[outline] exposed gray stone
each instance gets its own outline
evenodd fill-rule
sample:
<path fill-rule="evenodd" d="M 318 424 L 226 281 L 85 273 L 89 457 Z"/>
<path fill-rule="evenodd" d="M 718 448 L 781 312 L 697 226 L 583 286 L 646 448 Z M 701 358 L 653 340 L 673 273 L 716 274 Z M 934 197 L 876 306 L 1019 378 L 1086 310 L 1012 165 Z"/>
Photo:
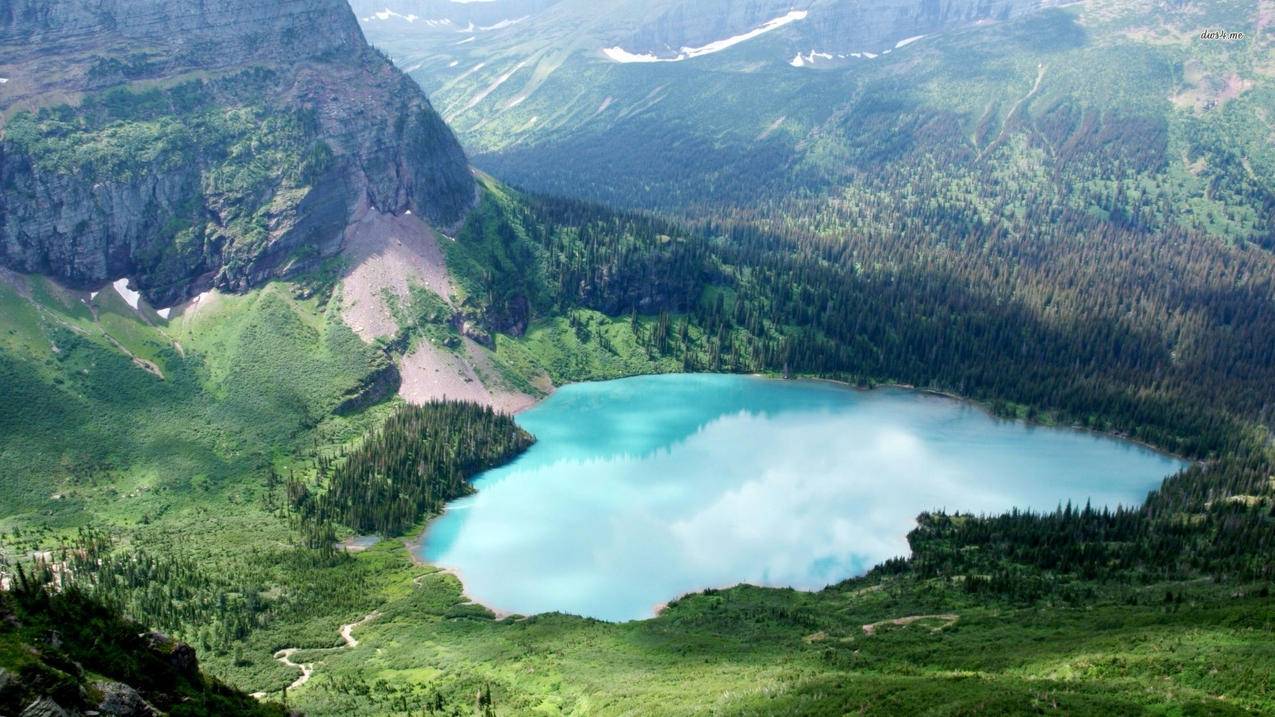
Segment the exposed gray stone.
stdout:
<path fill-rule="evenodd" d="M 51 699 L 47 697 L 41 697 L 30 704 L 20 713 L 20 717 L 68 717 L 68 713 L 64 709 Z"/>
<path fill-rule="evenodd" d="M 100 714 L 115 717 L 158 717 L 161 713 L 146 701 L 134 688 L 119 682 L 105 682 L 94 685 L 102 695 L 96 711 Z"/>
<path fill-rule="evenodd" d="M 266 102 L 270 112 L 307 114 L 315 146 L 326 145 L 334 157 L 301 198 L 278 203 L 275 193 L 260 196 L 252 207 L 211 190 L 206 177 L 221 159 L 220 148 L 199 146 L 145 160 L 147 169 L 121 177 L 102 172 L 74 172 L 34 161 L 12 137 L 0 138 L 0 264 L 22 271 L 47 273 L 70 285 L 91 289 L 127 275 L 155 306 L 167 306 L 211 285 L 234 291 L 297 270 L 336 252 L 351 211 L 365 195 L 378 210 L 395 213 L 411 210 L 439 225 L 459 221 L 474 200 L 474 182 L 459 144 L 417 85 L 367 44 L 345 0 L 200 0 L 12 0 L 0 3 L 0 62 L 10 80 L 0 92 L 0 118 L 22 108 L 55 106 L 77 96 L 139 81 L 201 78 L 216 104 L 231 107 Z M 245 213 L 262 217 L 267 235 L 249 240 L 230 231 L 228 217 Z M 204 234 L 177 247 L 174 227 L 204 225 Z M 265 89 L 249 93 L 237 79 L 250 70 Z"/>

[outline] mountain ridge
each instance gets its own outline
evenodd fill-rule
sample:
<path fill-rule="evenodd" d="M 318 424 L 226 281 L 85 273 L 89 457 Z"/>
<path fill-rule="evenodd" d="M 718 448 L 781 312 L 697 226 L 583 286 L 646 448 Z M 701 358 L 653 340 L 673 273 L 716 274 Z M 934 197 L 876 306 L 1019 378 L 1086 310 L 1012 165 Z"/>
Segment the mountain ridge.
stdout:
<path fill-rule="evenodd" d="M 5 119 L 0 158 L 0 262 L 18 271 L 41 271 L 77 288 L 93 288 L 126 275 L 156 305 L 170 305 L 208 287 L 237 290 L 311 266 L 337 251 L 362 197 L 380 211 L 397 214 L 412 211 L 441 226 L 459 222 L 476 198 L 464 151 L 417 86 L 365 42 L 349 7 L 339 0 L 296 0 L 263 6 L 243 0 L 214 0 L 183 14 L 156 0 L 65 1 L 48 4 L 20 0 L 0 7 L 0 110 Z"/>

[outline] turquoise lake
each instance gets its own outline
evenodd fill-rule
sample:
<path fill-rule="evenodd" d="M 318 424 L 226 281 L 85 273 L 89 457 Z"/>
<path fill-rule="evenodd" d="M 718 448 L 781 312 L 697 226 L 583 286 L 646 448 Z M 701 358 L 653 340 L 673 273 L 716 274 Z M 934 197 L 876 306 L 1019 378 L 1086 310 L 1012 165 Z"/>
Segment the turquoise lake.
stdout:
<path fill-rule="evenodd" d="M 887 558 L 908 554 L 906 535 L 922 510 L 998 512 L 1015 507 L 1047 510 L 1067 501 L 1104 506 L 1135 504 L 1184 463 L 1140 446 L 1091 433 L 998 420 L 971 404 L 907 390 L 858 391 L 834 384 L 715 375 L 665 375 L 567 386 L 517 419 L 539 442 L 515 462 L 476 478 L 477 494 L 454 502 L 428 529 L 421 548 L 426 561 L 458 571 L 470 598 L 499 611 L 522 614 L 558 611 L 617 621 L 650 617 L 660 605 L 689 592 L 744 583 L 814 590 L 862 573 Z"/>

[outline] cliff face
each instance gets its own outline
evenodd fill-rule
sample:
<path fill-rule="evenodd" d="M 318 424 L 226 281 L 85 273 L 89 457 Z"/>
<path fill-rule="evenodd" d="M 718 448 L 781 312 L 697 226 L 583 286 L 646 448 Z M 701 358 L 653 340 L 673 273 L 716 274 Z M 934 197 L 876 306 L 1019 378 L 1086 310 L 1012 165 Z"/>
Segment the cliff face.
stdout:
<path fill-rule="evenodd" d="M 0 263 L 20 270 L 45 272 L 73 285 L 92 286 L 127 275 L 158 305 L 166 305 L 207 284 L 236 290 L 334 253 L 354 208 L 368 205 L 388 213 L 414 212 L 439 225 L 457 222 L 472 203 L 475 189 L 462 149 L 418 87 L 366 43 L 349 7 L 341 0 L 206 0 L 176 3 L 165 0 L 0 0 L 0 89 Z"/>

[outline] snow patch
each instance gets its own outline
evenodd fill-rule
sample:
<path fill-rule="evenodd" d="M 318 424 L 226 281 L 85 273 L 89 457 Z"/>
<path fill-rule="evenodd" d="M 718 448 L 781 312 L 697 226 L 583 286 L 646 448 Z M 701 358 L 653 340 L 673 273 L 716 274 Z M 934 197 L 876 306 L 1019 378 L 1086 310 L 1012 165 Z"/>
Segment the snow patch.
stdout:
<path fill-rule="evenodd" d="M 9 81 L 9 79 L 0 77 L 0 85 L 7 84 Z"/>
<path fill-rule="evenodd" d="M 480 62 L 472 68 L 466 71 L 458 77 L 453 81 L 458 82 L 479 71 L 486 66 L 486 62 Z"/>
<path fill-rule="evenodd" d="M 360 19 L 362 23 L 370 23 L 374 21 L 387 21 L 393 19 L 398 19 L 413 24 L 420 22 L 425 25 L 432 28 L 446 27 L 455 26 L 451 20 L 446 18 L 426 19 L 414 14 L 403 15 L 387 8 Z"/>
<path fill-rule="evenodd" d="M 699 47 L 682 47 L 678 55 L 671 58 L 661 58 L 653 54 L 644 54 L 632 53 L 618 46 L 603 49 L 602 53 L 614 62 L 625 63 L 676 62 L 719 52 L 794 22 L 802 20 L 808 16 L 808 12 L 803 10 L 794 10 L 783 16 L 773 19 L 746 33 L 710 43 Z"/>
<path fill-rule="evenodd" d="M 140 293 L 129 289 L 128 284 L 129 282 L 127 278 L 121 278 L 113 283 L 114 288 L 132 309 L 137 310 L 139 306 L 140 297 Z"/>
<path fill-rule="evenodd" d="M 601 50 L 605 56 L 617 63 L 639 63 L 662 62 L 666 61 L 670 62 L 677 61 L 684 58 L 679 56 L 678 58 L 674 59 L 663 60 L 654 54 L 637 54 L 631 53 L 618 46 Z"/>
<path fill-rule="evenodd" d="M 459 65 L 459 60 L 454 60 L 448 64 L 448 68 L 453 68 Z"/>
<path fill-rule="evenodd" d="M 788 63 L 794 67 L 802 67 L 808 65 L 814 65 L 818 59 L 830 60 L 834 58 L 834 54 L 820 52 L 812 50 L 809 54 L 805 55 L 799 53 Z M 844 57 L 844 55 L 839 55 L 836 57 Z"/>
<path fill-rule="evenodd" d="M 406 21 L 409 23 L 414 23 L 420 18 L 414 14 L 402 15 L 387 8 L 384 10 L 376 12 L 370 16 L 363 18 L 363 22 L 369 22 L 374 19 L 381 21 L 386 21 L 392 18 L 398 18 Z"/>
<path fill-rule="evenodd" d="M 160 309 L 156 311 L 157 315 L 166 320 L 170 318 L 172 310 L 172 306 L 168 308 Z"/>
<path fill-rule="evenodd" d="M 517 72 L 527 64 L 528 60 L 524 60 L 505 73 L 496 78 L 496 80 L 484 90 L 470 99 L 461 111 L 462 113 L 474 108 L 506 82 Z"/>
<path fill-rule="evenodd" d="M 927 35 L 919 35 L 906 38 L 897 42 L 894 49 L 898 49 L 906 46 L 922 39 Z"/>
<path fill-rule="evenodd" d="M 503 29 L 520 23 L 530 18 L 530 16 L 524 16 L 519 18 L 503 20 L 489 26 L 483 26 L 476 28 L 481 32 L 485 32 Z"/>

